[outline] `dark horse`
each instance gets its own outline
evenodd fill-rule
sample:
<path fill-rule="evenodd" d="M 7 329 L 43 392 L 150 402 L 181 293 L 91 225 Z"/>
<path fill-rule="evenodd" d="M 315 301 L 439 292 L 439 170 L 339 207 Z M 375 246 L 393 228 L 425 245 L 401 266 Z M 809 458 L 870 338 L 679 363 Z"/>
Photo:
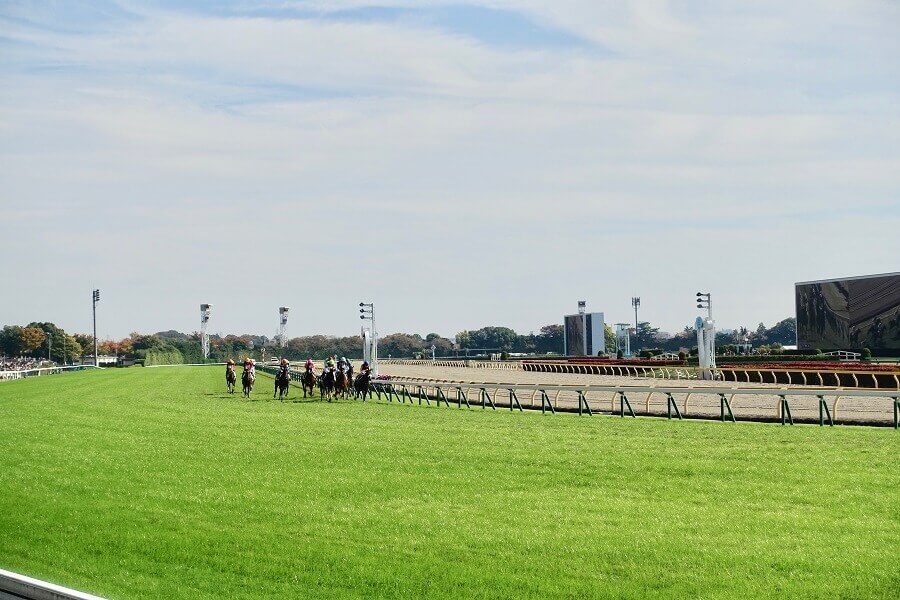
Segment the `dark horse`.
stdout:
<path fill-rule="evenodd" d="M 371 395 L 370 384 L 370 374 L 367 372 L 363 372 L 357 376 L 354 382 L 354 389 L 357 398 L 361 397 L 365 401 L 367 397 Z"/>
<path fill-rule="evenodd" d="M 301 383 L 304 395 L 304 398 L 307 397 L 307 391 L 310 396 L 313 394 L 316 383 L 316 378 L 311 370 L 306 370 L 303 374 L 301 378 Z"/>
<path fill-rule="evenodd" d="M 255 378 L 249 370 L 245 370 L 242 375 L 243 394 L 245 398 L 249 398 L 254 384 Z"/>
<path fill-rule="evenodd" d="M 288 395 L 290 378 L 289 380 L 289 375 L 280 373 L 276 375 L 275 382 L 275 391 L 273 394 L 273 398 L 278 395 L 279 400 L 283 402 L 283 398 Z"/>
<path fill-rule="evenodd" d="M 348 394 L 350 386 L 348 376 L 346 372 L 339 369 L 335 372 L 335 397 L 339 396 L 345 398 Z"/>
<path fill-rule="evenodd" d="M 236 374 L 234 368 L 230 368 L 226 370 L 226 382 L 228 393 L 234 393 L 236 381 Z"/>
<path fill-rule="evenodd" d="M 334 393 L 335 381 L 335 373 L 333 369 L 329 371 L 325 371 L 319 378 L 320 398 L 326 398 L 330 403 L 332 394 Z"/>

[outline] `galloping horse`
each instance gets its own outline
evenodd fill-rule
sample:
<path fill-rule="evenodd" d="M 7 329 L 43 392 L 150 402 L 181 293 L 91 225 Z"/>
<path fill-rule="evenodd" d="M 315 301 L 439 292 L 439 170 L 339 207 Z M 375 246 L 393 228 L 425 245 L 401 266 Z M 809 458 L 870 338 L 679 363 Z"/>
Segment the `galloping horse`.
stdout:
<path fill-rule="evenodd" d="M 235 389 L 236 379 L 236 374 L 234 368 L 230 368 L 226 370 L 226 382 L 228 393 L 233 394 Z"/>
<path fill-rule="evenodd" d="M 275 387 L 276 391 L 272 394 L 274 399 L 277 393 L 279 400 L 283 402 L 283 398 L 288 395 L 289 387 L 289 378 L 286 374 L 282 375 L 280 372 L 277 376 L 276 374 Z"/>
<path fill-rule="evenodd" d="M 357 398 L 361 397 L 365 401 L 367 396 L 371 396 L 370 383 L 370 374 L 367 372 L 363 372 L 357 376 L 354 382 L 354 388 Z"/>
<path fill-rule="evenodd" d="M 254 377 L 249 370 L 245 370 L 242 375 L 243 394 L 245 398 L 249 398 L 252 391 L 253 385 L 255 381 L 255 377 Z"/>
<path fill-rule="evenodd" d="M 313 394 L 316 383 L 316 378 L 311 370 L 306 370 L 302 376 L 301 380 L 301 384 L 305 399 L 307 396 L 307 391 L 310 396 Z"/>
<path fill-rule="evenodd" d="M 339 396 L 343 398 L 347 396 L 349 391 L 349 381 L 346 373 L 340 369 L 335 372 L 335 381 L 334 385 L 335 391 L 335 397 Z"/>
<path fill-rule="evenodd" d="M 319 378 L 320 397 L 325 398 L 331 403 L 331 397 L 334 392 L 335 380 L 335 374 L 333 370 L 324 372 Z"/>

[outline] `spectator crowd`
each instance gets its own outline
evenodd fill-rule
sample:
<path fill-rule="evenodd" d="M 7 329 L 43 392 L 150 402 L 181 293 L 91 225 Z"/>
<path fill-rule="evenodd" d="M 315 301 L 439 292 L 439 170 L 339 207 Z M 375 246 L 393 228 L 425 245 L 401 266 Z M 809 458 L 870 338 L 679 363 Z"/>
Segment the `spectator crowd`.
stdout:
<path fill-rule="evenodd" d="M 13 357 L 4 357 L 0 359 L 0 371 L 18 371 L 39 368 L 41 363 L 40 360 L 28 357 L 23 357 L 19 358 Z"/>

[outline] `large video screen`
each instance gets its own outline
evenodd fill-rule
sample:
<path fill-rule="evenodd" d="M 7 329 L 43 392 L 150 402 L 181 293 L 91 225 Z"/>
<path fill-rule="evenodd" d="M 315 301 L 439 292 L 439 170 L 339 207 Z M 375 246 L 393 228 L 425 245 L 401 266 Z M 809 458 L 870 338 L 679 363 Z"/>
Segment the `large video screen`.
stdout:
<path fill-rule="evenodd" d="M 569 315 L 564 317 L 564 330 L 566 355 L 571 356 L 583 356 L 585 353 L 584 345 L 585 341 L 585 319 L 580 315 Z"/>
<path fill-rule="evenodd" d="M 796 285 L 796 300 L 798 348 L 822 350 L 870 348 L 874 351 L 881 349 L 900 349 L 900 274 L 889 275 L 800 284 Z"/>

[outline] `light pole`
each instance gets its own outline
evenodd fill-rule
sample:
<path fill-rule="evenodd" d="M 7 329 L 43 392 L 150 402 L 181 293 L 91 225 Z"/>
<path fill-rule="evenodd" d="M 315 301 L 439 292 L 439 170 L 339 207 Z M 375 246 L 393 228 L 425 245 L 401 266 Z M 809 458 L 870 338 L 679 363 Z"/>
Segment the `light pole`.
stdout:
<path fill-rule="evenodd" d="M 94 356 L 94 366 L 99 368 L 98 346 L 96 324 L 96 305 L 100 299 L 100 293 L 99 289 L 94 289 L 92 294 L 93 302 L 93 334 Z"/>
<path fill-rule="evenodd" d="M 641 304 L 641 300 L 640 297 L 632 297 L 631 302 L 634 309 L 635 315 L 635 345 L 637 348 L 638 324 L 638 310 Z"/>
<path fill-rule="evenodd" d="M 51 361 L 52 336 L 52 332 L 48 331 L 47 335 L 48 347 L 48 361 Z"/>
<path fill-rule="evenodd" d="M 369 303 L 359 302 L 360 312 L 360 319 L 371 321 L 371 363 L 370 367 L 377 378 L 378 373 L 377 360 L 378 360 L 377 351 L 377 343 L 378 339 L 375 321 L 374 308 L 374 303 Z"/>

